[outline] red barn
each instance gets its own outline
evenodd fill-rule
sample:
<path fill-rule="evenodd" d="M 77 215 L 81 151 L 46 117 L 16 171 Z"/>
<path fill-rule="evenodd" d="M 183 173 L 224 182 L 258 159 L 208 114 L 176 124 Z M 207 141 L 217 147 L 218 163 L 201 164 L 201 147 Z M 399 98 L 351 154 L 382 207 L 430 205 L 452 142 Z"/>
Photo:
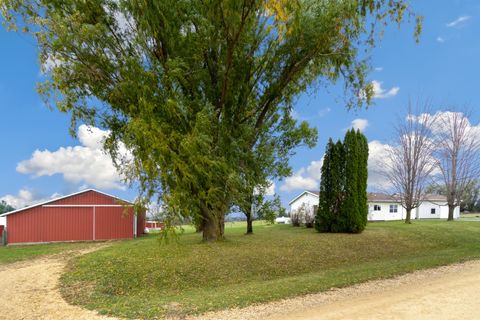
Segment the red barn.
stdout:
<path fill-rule="evenodd" d="M 145 228 L 145 212 L 135 214 L 133 204 L 129 202 L 93 189 L 90 189 L 6 213 L 1 215 L 6 217 L 7 244 L 34 243 L 77 241 L 86 241 L 133 238 L 142 234 Z"/>

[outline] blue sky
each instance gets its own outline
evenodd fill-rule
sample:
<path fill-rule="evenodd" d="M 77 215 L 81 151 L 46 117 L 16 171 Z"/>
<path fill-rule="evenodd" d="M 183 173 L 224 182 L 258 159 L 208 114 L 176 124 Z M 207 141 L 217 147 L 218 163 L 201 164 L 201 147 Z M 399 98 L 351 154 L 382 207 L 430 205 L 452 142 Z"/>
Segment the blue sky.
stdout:
<path fill-rule="evenodd" d="M 393 139 L 392 125 L 404 111 L 409 98 L 422 97 L 432 99 L 435 109 L 446 111 L 452 106 L 468 105 L 474 112 L 470 120 L 473 125 L 478 125 L 478 115 L 480 96 L 478 76 L 480 72 L 480 2 L 473 0 L 444 0 L 440 1 L 413 1 L 413 10 L 425 17 L 420 43 L 416 44 L 413 37 L 413 25 L 405 22 L 400 29 L 393 25 L 388 27 L 383 38 L 371 53 L 372 70 L 368 78 L 376 83 L 377 93 L 374 104 L 367 109 L 347 111 L 344 106 L 341 86 L 335 85 L 302 95 L 295 104 L 295 114 L 299 120 L 306 120 L 319 129 L 318 145 L 314 149 L 298 148 L 290 161 L 295 175 L 282 181 L 275 181 L 275 190 L 281 197 L 284 204 L 304 189 L 317 189 L 320 163 L 328 137 L 342 138 L 346 129 L 354 124 L 363 129 L 371 144 L 371 152 L 376 161 L 382 161 L 382 146 Z M 108 157 L 103 156 L 96 139 L 103 134 L 99 131 L 89 132 L 83 128 L 79 129 L 79 140 L 72 139 L 68 134 L 69 116 L 45 107 L 35 90 L 36 83 L 42 80 L 35 43 L 32 39 L 25 35 L 7 32 L 0 27 L 0 151 L 0 198 L 19 206 L 46 199 L 59 194 L 67 194 L 86 187 L 93 187 L 126 199 L 135 199 L 135 191 L 122 186 L 109 164 Z M 370 188 L 374 189 L 383 179 L 371 172 Z"/>

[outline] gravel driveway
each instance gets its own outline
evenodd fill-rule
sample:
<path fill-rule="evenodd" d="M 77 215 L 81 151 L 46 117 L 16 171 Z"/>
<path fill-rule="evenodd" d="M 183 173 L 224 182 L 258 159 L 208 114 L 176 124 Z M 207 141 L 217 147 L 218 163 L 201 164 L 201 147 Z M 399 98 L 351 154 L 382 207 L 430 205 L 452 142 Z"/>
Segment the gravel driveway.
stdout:
<path fill-rule="evenodd" d="M 73 256 L 90 252 L 104 246 L 104 244 L 95 244 L 88 249 L 67 252 L 43 258 L 29 260 L 0 266 L 0 319 L 9 319 L 13 320 L 20 319 L 24 320 L 33 319 L 37 320 L 42 319 L 55 320 L 64 319 L 79 320 L 112 319 L 107 317 L 99 316 L 94 312 L 70 305 L 63 300 L 58 290 L 59 278 L 65 267 L 68 260 Z"/>
<path fill-rule="evenodd" d="M 336 289 L 321 293 L 240 309 L 235 309 L 214 313 L 210 313 L 193 319 L 237 320 L 242 319 L 287 320 L 313 320 L 354 319 L 358 320 L 411 319 L 419 320 L 426 319 L 442 320 L 447 319 L 480 319 L 480 261 L 471 261 L 465 263 L 418 271 L 391 279 L 372 281 L 346 288 Z"/>
<path fill-rule="evenodd" d="M 469 262 L 416 272 L 391 279 L 372 281 L 346 288 L 330 290 L 326 292 L 239 309 L 227 310 L 189 318 L 199 320 L 221 319 L 232 320 L 244 319 L 285 320 L 296 319 L 300 320 L 327 319 L 414 319 L 418 320 L 427 319 L 480 319 L 480 261 Z M 0 267 L 0 319 L 77 319 L 82 320 L 109 319 L 113 318 L 101 316 L 91 311 L 67 304 L 62 298 L 58 290 L 59 278 L 65 267 L 68 260 L 73 256 L 87 253 L 102 246 L 95 245 L 89 249 L 65 253 L 44 258 L 9 264 Z"/>

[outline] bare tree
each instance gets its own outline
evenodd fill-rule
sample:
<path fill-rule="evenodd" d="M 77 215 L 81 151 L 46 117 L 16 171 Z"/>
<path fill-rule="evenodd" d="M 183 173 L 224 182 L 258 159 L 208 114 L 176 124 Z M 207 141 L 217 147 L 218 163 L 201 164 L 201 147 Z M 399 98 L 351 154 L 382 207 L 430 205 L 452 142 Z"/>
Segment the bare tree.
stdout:
<path fill-rule="evenodd" d="M 466 191 L 475 181 L 478 177 L 480 172 L 479 150 L 480 146 L 480 130 L 476 127 L 472 127 L 469 120 L 470 116 L 469 112 L 449 111 L 441 113 L 438 119 L 438 125 L 435 132 L 437 148 L 435 154 L 440 172 L 440 180 L 445 187 L 449 210 L 448 219 L 449 221 L 453 220 L 455 207 L 459 206 Z"/>
<path fill-rule="evenodd" d="M 417 102 L 414 114 L 411 100 L 408 104 L 408 113 L 405 120 L 399 121 L 395 128 L 395 145 L 387 149 L 387 157 L 385 174 L 391 184 L 391 188 L 406 211 L 405 223 L 411 223 L 411 212 L 420 205 L 424 195 L 424 191 L 430 179 L 431 174 L 435 168 L 436 163 L 432 155 L 434 148 L 434 141 L 432 135 L 432 129 L 436 120 L 436 116 L 429 113 L 430 107 L 428 102 Z"/>

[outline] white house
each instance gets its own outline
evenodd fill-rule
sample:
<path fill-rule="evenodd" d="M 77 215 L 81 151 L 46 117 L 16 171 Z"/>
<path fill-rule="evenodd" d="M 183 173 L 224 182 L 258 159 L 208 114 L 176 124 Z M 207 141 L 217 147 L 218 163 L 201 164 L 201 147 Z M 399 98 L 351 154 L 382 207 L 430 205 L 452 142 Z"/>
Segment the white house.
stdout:
<path fill-rule="evenodd" d="M 314 207 L 318 207 L 319 201 L 319 192 L 311 191 L 304 191 L 299 195 L 289 202 L 290 209 L 290 213 L 296 211 L 304 204 L 309 207 L 314 208 Z"/>
<path fill-rule="evenodd" d="M 368 193 L 368 212 L 367 219 L 370 221 L 379 221 L 400 220 L 405 219 L 406 215 L 406 211 L 400 204 L 398 200 L 391 196 L 381 193 Z"/>
<path fill-rule="evenodd" d="M 319 201 L 319 193 L 314 191 L 304 191 L 299 195 L 289 202 L 290 210 L 290 217 L 292 212 L 296 212 L 303 206 L 305 206 L 306 214 L 314 217 L 316 213 L 318 207 Z"/>
<path fill-rule="evenodd" d="M 377 221 L 400 220 L 405 219 L 406 215 L 406 210 L 402 207 L 398 198 L 381 193 L 368 193 L 368 221 Z M 426 195 L 419 207 L 412 211 L 412 219 L 422 219 L 437 218 L 444 219 L 448 218 L 448 207 L 445 196 L 437 195 Z M 301 206 L 305 204 L 309 211 L 315 213 L 318 206 L 319 198 L 319 193 L 312 191 L 303 191 L 302 193 L 289 202 L 290 209 L 290 213 L 297 211 Z M 454 218 L 458 219 L 460 215 L 459 207 L 455 207 Z"/>

